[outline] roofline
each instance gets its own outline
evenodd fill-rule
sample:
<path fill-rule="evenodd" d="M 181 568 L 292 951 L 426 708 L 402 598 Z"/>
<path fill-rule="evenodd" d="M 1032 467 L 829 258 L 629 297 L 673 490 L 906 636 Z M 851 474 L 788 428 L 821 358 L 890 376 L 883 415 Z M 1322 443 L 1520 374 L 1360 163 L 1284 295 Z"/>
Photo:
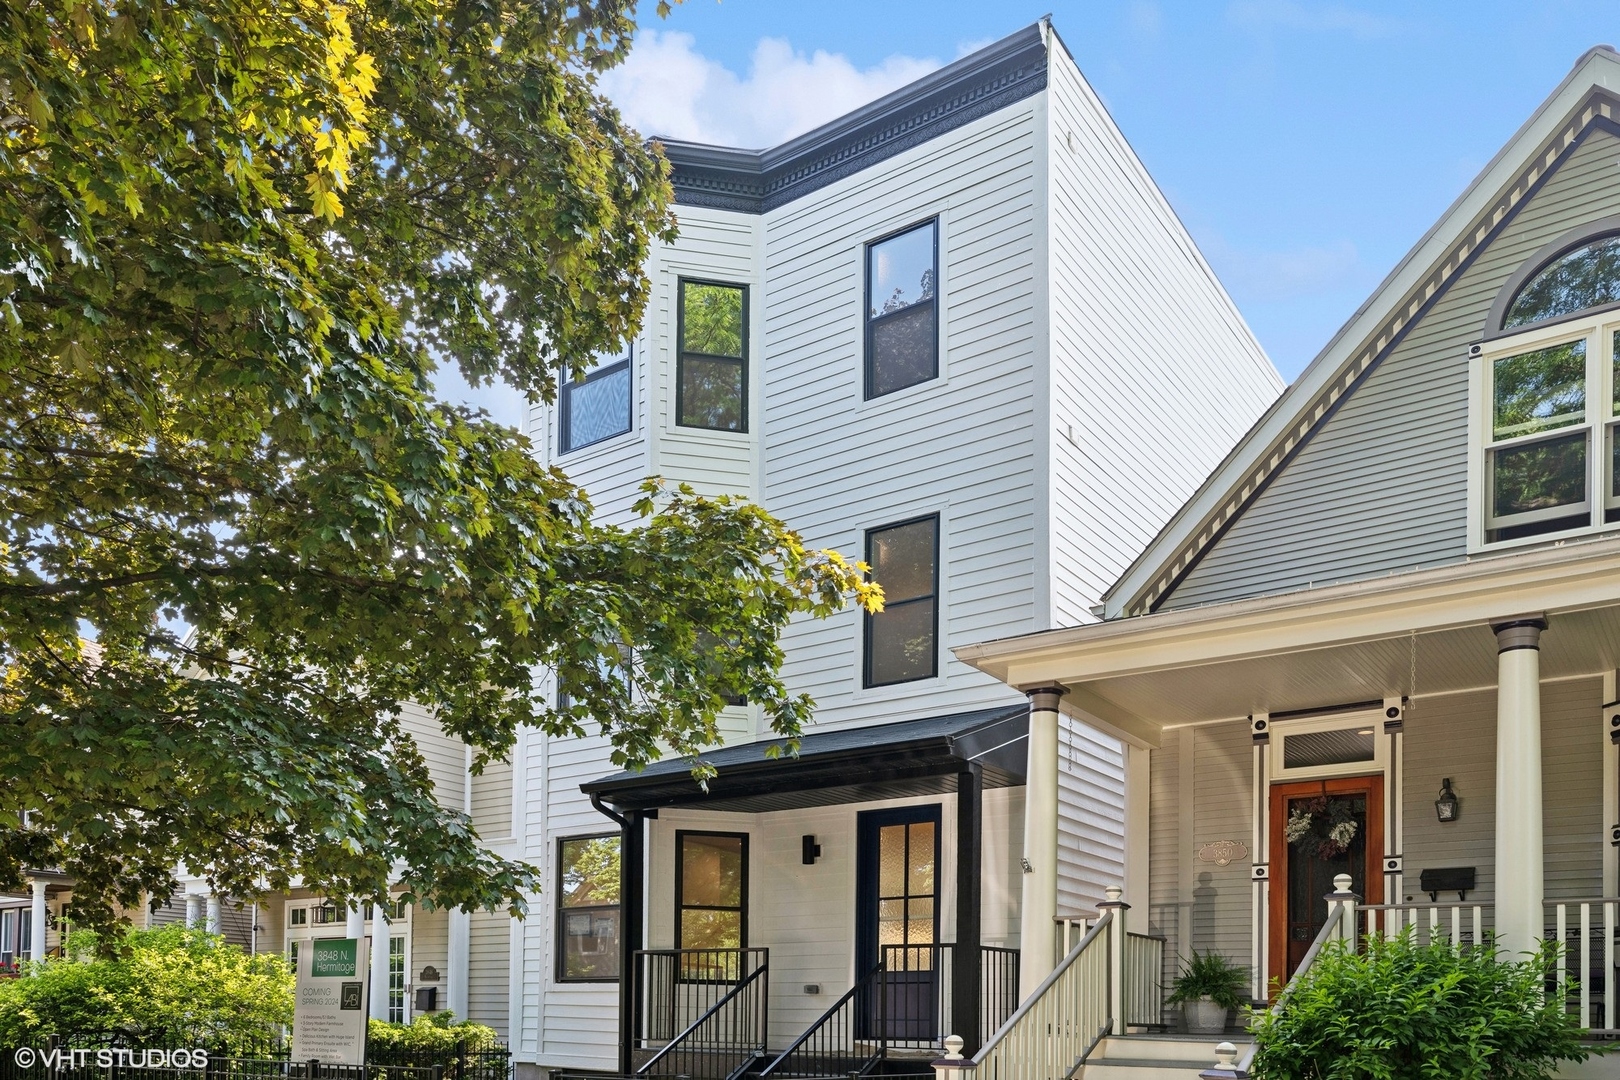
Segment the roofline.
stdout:
<path fill-rule="evenodd" d="M 1529 589 L 1537 606 L 1553 612 L 1605 605 L 1620 599 L 1620 538 L 1613 535 L 1339 584 L 1032 633 L 953 649 L 958 660 L 1016 687 L 1062 678 L 1046 671 L 1031 671 L 1028 679 L 1011 677 L 1010 667 L 1068 658 L 1082 681 L 1144 671 L 1139 663 L 1110 665 L 1103 655 L 1164 648 L 1175 654 L 1172 661 L 1147 668 L 1191 666 L 1219 659 L 1321 648 L 1338 641 L 1419 632 L 1481 622 L 1510 613 L 1500 609 Z"/>
<path fill-rule="evenodd" d="M 1046 89 L 1049 17 L 1044 18 L 853 111 L 772 148 L 744 149 L 673 139 L 656 138 L 671 166 L 676 203 L 756 214 L 771 210 L 873 164 Z"/>
<path fill-rule="evenodd" d="M 1612 46 L 1600 45 L 1587 50 L 1558 85 L 1347 320 L 1300 375 L 1267 410 L 1103 596 L 1106 618 L 1115 618 L 1134 608 L 1162 569 L 1178 555 L 1191 537 L 1239 493 L 1258 465 L 1305 416 L 1361 350 L 1376 338 L 1391 316 L 1437 267 L 1443 266 L 1458 241 L 1490 206 L 1509 192 L 1535 149 L 1550 139 L 1600 90 L 1620 95 L 1620 57 Z M 1613 71 L 1593 73 L 1595 65 L 1609 65 Z"/>

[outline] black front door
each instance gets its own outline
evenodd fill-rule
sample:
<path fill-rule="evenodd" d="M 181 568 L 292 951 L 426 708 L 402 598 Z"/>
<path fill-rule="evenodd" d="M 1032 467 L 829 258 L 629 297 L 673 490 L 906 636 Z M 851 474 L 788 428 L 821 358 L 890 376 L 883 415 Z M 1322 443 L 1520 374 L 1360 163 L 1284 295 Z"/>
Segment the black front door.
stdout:
<path fill-rule="evenodd" d="M 937 930 L 940 805 L 932 804 L 861 813 L 858 820 L 857 869 L 857 978 L 883 963 L 886 970 L 863 1008 L 868 1038 L 881 1034 L 891 1040 L 931 1040 L 939 1034 L 939 956 Z"/>

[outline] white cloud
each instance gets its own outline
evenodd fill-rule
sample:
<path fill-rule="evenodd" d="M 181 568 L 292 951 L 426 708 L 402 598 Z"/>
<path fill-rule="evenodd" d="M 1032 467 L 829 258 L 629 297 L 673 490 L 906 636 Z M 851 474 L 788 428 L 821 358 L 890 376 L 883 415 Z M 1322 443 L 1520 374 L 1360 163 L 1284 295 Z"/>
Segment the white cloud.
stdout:
<path fill-rule="evenodd" d="M 1228 17 L 1236 22 L 1262 29 L 1277 29 L 1348 34 L 1359 39 L 1380 38 L 1395 35 L 1407 26 L 1403 20 L 1385 17 L 1338 4 L 1310 4 L 1286 0 L 1235 0 L 1227 9 Z"/>
<path fill-rule="evenodd" d="M 681 32 L 641 32 L 625 63 L 603 76 L 602 91 L 617 104 L 629 123 L 643 134 L 747 148 L 765 148 L 807 131 L 939 68 L 939 61 L 894 55 L 871 67 L 860 70 L 844 56 L 818 50 L 809 55 L 794 50 L 787 40 L 763 37 L 756 46 L 746 76 L 740 76 L 696 50 L 694 37 Z"/>

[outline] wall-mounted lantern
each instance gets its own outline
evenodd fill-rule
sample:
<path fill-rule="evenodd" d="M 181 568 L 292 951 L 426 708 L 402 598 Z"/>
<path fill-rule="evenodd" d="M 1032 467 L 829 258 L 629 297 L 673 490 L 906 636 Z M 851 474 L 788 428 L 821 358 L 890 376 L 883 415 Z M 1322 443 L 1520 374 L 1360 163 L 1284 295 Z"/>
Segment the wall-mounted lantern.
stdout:
<path fill-rule="evenodd" d="M 804 834 L 802 838 L 802 864 L 807 865 L 813 865 L 822 853 L 821 847 L 816 841 L 815 834 Z"/>
<path fill-rule="evenodd" d="M 1443 823 L 1457 821 L 1459 814 L 1459 799 L 1452 789 L 1450 778 L 1445 778 L 1435 804 L 1438 820 Z"/>

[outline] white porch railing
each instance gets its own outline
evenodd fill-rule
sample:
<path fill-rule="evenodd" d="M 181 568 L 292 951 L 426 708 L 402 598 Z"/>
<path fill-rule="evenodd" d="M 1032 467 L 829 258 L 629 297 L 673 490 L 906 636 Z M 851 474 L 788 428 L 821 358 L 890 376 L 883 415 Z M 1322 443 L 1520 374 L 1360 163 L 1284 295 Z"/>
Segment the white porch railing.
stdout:
<path fill-rule="evenodd" d="M 1368 936 L 1379 935 L 1392 939 L 1410 926 L 1418 943 L 1423 944 L 1444 940 L 1457 945 L 1469 945 L 1483 942 L 1485 933 L 1491 928 L 1492 920 L 1486 914 L 1491 904 L 1460 902 L 1452 902 L 1373 905 L 1358 905 L 1357 911 L 1366 913 L 1366 923 L 1363 933 Z"/>
<path fill-rule="evenodd" d="M 1616 1028 L 1616 994 L 1613 989 L 1616 975 L 1616 936 L 1620 923 L 1620 897 L 1598 897 L 1545 902 L 1548 923 L 1546 937 L 1564 943 L 1564 959 L 1557 972 L 1557 994 L 1566 1012 L 1577 1007 L 1583 1024 L 1597 1033 L 1612 1034 Z"/>
<path fill-rule="evenodd" d="M 972 1068 L 980 1080 L 1060 1080 L 1070 1075 L 1111 1028 L 1111 938 L 1117 936 L 1111 932 L 1120 913 L 1111 910 L 1093 923 L 1052 973 L 963 1068 Z"/>

